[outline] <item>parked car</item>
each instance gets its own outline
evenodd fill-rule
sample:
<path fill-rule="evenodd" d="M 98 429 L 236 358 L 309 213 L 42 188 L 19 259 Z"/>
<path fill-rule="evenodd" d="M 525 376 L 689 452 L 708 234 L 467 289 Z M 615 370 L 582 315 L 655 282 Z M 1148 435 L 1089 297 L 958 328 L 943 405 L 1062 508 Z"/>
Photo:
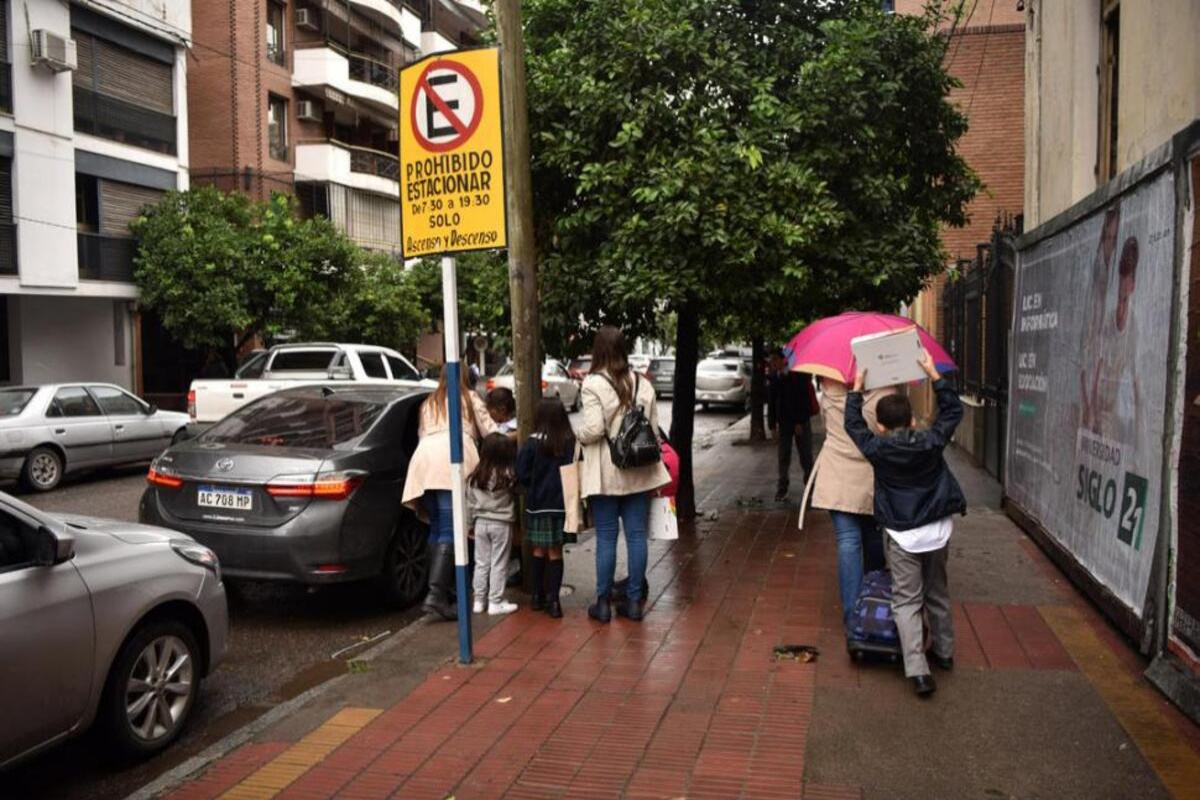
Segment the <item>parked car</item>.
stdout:
<path fill-rule="evenodd" d="M 567 369 L 571 377 L 581 382 L 590 373 L 592 360 L 590 355 L 582 355 L 571 360 Z"/>
<path fill-rule="evenodd" d="M 707 358 L 698 364 L 696 379 L 696 397 L 706 411 L 711 405 L 730 406 L 749 410 L 751 369 L 739 358 L 735 357 Z"/>
<path fill-rule="evenodd" d="M 645 374 L 650 365 L 652 359 L 651 356 L 638 354 L 629 355 L 628 361 L 630 368 L 639 373 Z"/>
<path fill-rule="evenodd" d="M 0 388 L 0 433 L 3 437 L 3 449 L 0 455 L 0 479 L 19 479 L 27 489 L 42 492 L 55 488 L 65 476 L 85 469 L 148 461 L 160 454 L 171 442 L 186 435 L 187 414 L 160 410 L 115 385 L 100 383 L 80 383 Z"/>
<path fill-rule="evenodd" d="M 295 343 L 274 347 L 249 359 L 238 369 L 233 379 L 193 380 L 188 393 L 188 411 L 193 423 L 203 425 L 211 424 L 254 399 L 300 383 L 321 383 L 333 380 L 362 383 L 383 383 L 401 386 L 435 388 L 436 382 L 429 380 L 401 354 L 388 348 L 356 344 L 310 343 Z"/>
<path fill-rule="evenodd" d="M 559 362 L 549 359 L 543 363 L 541 383 L 542 396 L 547 399 L 559 399 L 569 411 L 579 410 L 581 403 L 581 383 L 569 375 L 567 369 Z M 513 365 L 509 363 L 502 367 L 494 377 L 488 380 L 486 386 L 488 392 L 497 387 L 504 387 L 515 391 L 515 377 L 513 373 Z"/>
<path fill-rule="evenodd" d="M 662 398 L 668 398 L 673 397 L 675 373 L 675 357 L 656 357 L 651 360 L 645 373 L 646 377 L 650 379 L 658 396 Z"/>
<path fill-rule="evenodd" d="M 0 729 L 0 770 L 98 724 L 105 730 L 104 741 L 121 756 L 148 756 L 162 750 L 178 736 L 193 712 L 203 679 L 226 655 L 227 605 L 219 564 L 214 552 L 177 532 L 134 524 L 78 516 L 46 514 L 0 492 L 0 706 L 5 717 Z"/>
<path fill-rule="evenodd" d="M 140 521 L 183 531 L 217 552 L 227 578 L 297 582 L 314 586 L 370 579 L 376 581 L 389 600 L 401 605 L 411 604 L 427 589 L 426 533 L 413 514 L 399 504 L 409 460 L 417 445 L 419 406 L 427 392 L 393 386 L 328 383 L 282 390 L 241 407 L 197 437 L 172 446 L 151 464 L 139 509 Z"/>

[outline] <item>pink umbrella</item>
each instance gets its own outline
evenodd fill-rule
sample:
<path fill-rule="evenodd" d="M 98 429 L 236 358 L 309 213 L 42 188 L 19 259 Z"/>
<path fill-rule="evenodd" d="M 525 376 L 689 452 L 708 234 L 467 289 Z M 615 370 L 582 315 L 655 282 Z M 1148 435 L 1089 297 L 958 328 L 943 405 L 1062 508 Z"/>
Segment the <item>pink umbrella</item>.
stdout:
<path fill-rule="evenodd" d="M 791 370 L 819 375 L 852 384 L 856 373 L 856 363 L 851 347 L 851 340 L 860 336 L 915 328 L 922 346 L 932 356 L 939 372 L 953 371 L 957 367 L 941 345 L 926 331 L 910 319 L 894 315 L 875 312 L 846 312 L 836 316 L 824 318 L 808 325 L 791 340 L 785 349 Z"/>

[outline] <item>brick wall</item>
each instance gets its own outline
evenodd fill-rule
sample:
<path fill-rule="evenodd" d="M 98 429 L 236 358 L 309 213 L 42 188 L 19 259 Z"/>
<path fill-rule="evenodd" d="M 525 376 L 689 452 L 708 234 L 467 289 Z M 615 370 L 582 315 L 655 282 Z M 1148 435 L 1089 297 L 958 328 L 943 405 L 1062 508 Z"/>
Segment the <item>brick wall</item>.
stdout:
<path fill-rule="evenodd" d="M 269 157 L 267 142 L 267 102 L 269 92 L 289 101 L 289 139 L 293 146 L 296 137 L 295 98 L 291 87 L 290 72 L 294 3 L 288 2 L 285 8 L 287 57 L 285 67 L 269 61 L 266 52 L 266 3 L 262 0 L 207 0 L 203 12 L 193 15 L 194 44 L 188 63 L 189 134 L 192 183 L 213 184 L 227 190 L 236 188 L 262 198 L 274 190 L 291 191 L 294 149 L 287 163 Z M 253 175 L 248 186 L 242 173 L 248 167 Z"/>

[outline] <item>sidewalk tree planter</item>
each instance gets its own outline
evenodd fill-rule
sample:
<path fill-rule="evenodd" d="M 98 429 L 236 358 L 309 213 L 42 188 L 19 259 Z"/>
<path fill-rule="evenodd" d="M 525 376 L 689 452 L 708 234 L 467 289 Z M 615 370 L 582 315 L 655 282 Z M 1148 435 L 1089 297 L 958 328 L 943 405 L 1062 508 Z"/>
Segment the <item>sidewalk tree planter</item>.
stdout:
<path fill-rule="evenodd" d="M 695 371 L 703 329 L 725 324 L 745 336 L 782 337 L 793 324 L 851 307 L 891 308 L 914 295 L 943 266 L 938 226 L 965 222 L 964 206 L 980 185 L 953 145 L 966 129 L 966 119 L 947 98 L 954 81 L 942 65 L 947 40 L 936 34 L 937 16 L 884 15 L 876 2 L 838 0 L 818 5 L 780 1 L 749 4 L 724 0 L 638 0 L 582 5 L 572 0 L 528 0 L 525 13 L 534 180 L 544 315 L 587 338 L 587 331 L 600 323 L 621 324 L 632 335 L 654 332 L 663 314 L 677 312 L 677 374 L 672 435 L 681 453 L 680 517 L 695 515 L 690 459 Z"/>

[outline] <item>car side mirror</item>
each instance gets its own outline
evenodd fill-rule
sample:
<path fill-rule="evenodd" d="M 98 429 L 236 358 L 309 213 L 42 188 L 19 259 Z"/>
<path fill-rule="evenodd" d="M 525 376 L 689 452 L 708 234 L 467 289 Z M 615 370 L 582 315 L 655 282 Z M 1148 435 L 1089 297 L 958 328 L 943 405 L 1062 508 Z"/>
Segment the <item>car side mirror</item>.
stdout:
<path fill-rule="evenodd" d="M 147 416 L 151 416 L 155 415 L 158 411 L 158 407 L 154 404 L 150 404 L 148 407 L 146 412 Z"/>
<path fill-rule="evenodd" d="M 328 369 L 328 378 L 331 380 L 352 380 L 353 376 L 352 369 L 348 366 L 339 366 Z"/>
<path fill-rule="evenodd" d="M 74 537 L 67 533 L 56 534 L 44 525 L 37 529 L 33 557 L 33 561 L 36 566 L 51 567 L 68 561 L 74 557 Z"/>

